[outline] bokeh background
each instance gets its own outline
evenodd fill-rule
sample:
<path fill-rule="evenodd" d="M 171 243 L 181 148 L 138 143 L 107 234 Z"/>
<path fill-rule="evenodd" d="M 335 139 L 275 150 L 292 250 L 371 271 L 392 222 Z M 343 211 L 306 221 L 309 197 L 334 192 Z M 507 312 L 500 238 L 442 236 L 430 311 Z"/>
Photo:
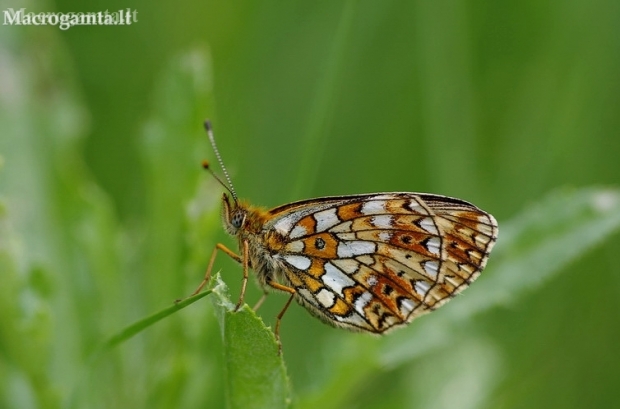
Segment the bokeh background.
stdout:
<path fill-rule="evenodd" d="M 57 27 L 0 26 L 0 199 L 2 203 L 0 310 L 0 406 L 10 408 L 103 407 L 224 407 L 222 342 L 211 305 L 206 298 L 124 343 L 95 365 L 88 361 L 97 344 L 127 324 L 163 308 L 196 288 L 215 242 L 234 245 L 218 224 L 221 188 L 199 168 L 201 158 L 215 159 L 202 130 L 202 119 L 212 118 L 218 144 L 239 196 L 268 207 L 308 197 L 382 191 L 422 191 L 461 197 L 494 214 L 501 225 L 555 189 L 569 187 L 616 186 L 620 177 L 620 3 L 614 0 L 489 2 L 477 1 L 359 1 L 325 2 L 181 1 L 154 4 L 147 1 L 1 1 L 2 9 L 27 7 L 27 11 L 98 11 L 131 8 L 138 11 L 138 22 L 128 26 L 74 27 L 64 32 Z M 476 316 L 457 331 L 452 343 L 398 368 L 377 368 L 375 375 L 356 380 L 356 366 L 334 369 L 335 355 L 358 352 L 360 366 L 366 363 L 368 350 L 342 348 L 367 337 L 327 327 L 295 305 L 284 316 L 282 336 L 294 403 L 308 408 L 313 401 L 330 407 L 607 408 L 617 404 L 620 375 L 620 269 L 617 262 L 620 240 L 616 234 L 551 279 L 519 297 L 517 301 Z M 237 265 L 221 256 L 216 262 L 235 299 L 242 273 Z M 273 294 L 259 312 L 270 325 L 286 297 Z M 246 299 L 251 305 L 261 294 L 252 283 Z M 493 275 L 493 256 L 486 274 Z"/>

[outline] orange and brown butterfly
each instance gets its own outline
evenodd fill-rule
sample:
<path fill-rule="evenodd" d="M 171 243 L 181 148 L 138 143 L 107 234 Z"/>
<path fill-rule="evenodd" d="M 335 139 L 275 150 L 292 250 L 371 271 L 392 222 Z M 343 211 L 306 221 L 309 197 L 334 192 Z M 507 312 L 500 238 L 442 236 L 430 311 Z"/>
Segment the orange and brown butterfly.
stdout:
<path fill-rule="evenodd" d="M 403 192 L 324 197 L 286 204 L 269 210 L 253 206 L 238 199 L 215 144 L 210 122 L 206 120 L 205 127 L 228 184 L 213 174 L 207 163 L 202 163 L 228 191 L 222 198 L 222 217 L 225 230 L 237 238 L 240 256 L 222 244 L 217 244 L 210 259 L 204 280 L 195 292 L 199 293 L 209 280 L 217 251 L 223 251 L 243 266 L 243 282 L 237 309 L 243 303 L 249 269 L 253 270 L 266 295 L 269 289 L 291 294 L 277 318 L 275 332 L 278 343 L 281 318 L 293 299 L 326 323 L 351 330 L 380 334 L 408 323 L 423 314 L 435 310 L 471 284 L 481 273 L 498 236 L 498 226 L 494 217 L 466 201 L 440 195 Z"/>

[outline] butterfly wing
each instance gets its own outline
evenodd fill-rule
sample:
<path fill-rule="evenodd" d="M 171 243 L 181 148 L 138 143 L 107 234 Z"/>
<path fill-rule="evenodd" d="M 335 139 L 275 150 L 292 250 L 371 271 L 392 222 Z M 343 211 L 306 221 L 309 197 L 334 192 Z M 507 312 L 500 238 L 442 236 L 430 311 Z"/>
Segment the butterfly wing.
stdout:
<path fill-rule="evenodd" d="M 382 193 L 366 195 L 321 198 L 288 204 L 270 211 L 270 220 L 265 229 L 273 229 L 284 238 L 283 248 L 274 256 L 281 264 L 284 277 L 297 292 L 297 299 L 314 314 L 330 324 L 356 330 L 379 333 L 409 322 L 415 318 L 444 304 L 476 279 L 484 267 L 498 234 L 497 222 L 491 215 L 462 200 L 437 195 L 409 193 Z"/>

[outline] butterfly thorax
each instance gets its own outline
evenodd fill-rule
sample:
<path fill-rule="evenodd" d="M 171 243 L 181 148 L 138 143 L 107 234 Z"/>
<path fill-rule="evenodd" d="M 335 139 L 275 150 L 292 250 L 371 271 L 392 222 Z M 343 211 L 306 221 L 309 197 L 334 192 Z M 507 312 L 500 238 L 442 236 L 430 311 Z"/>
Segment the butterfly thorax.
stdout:
<path fill-rule="evenodd" d="M 271 257 L 284 247 L 284 236 L 273 230 L 263 230 L 269 215 L 266 209 L 254 206 L 242 201 L 232 201 L 225 193 L 223 197 L 222 221 L 227 232 L 237 238 L 240 252 L 243 254 L 244 242 L 248 242 L 248 252 L 249 266 L 255 273 L 260 284 L 266 287 L 268 281 L 273 280 L 281 283 L 283 276 L 280 272 L 281 268 L 281 262 Z"/>

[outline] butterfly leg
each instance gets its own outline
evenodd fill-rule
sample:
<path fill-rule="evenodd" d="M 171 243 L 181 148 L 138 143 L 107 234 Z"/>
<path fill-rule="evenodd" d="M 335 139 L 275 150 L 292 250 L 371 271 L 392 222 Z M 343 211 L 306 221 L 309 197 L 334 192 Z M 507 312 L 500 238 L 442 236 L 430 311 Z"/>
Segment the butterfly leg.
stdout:
<path fill-rule="evenodd" d="M 235 307 L 234 311 L 237 311 L 243 303 L 246 289 L 249 275 L 248 276 L 249 262 L 249 245 L 246 239 L 243 242 L 243 256 L 241 260 L 243 268 L 243 277 L 241 290 L 240 294 L 239 299 Z"/>
<path fill-rule="evenodd" d="M 285 286 L 275 282 L 271 281 L 267 284 L 277 290 L 287 292 L 291 294 L 288 300 L 276 318 L 275 334 L 276 340 L 278 342 L 279 350 L 280 355 L 282 351 L 282 346 L 279 333 L 280 329 L 281 320 L 291 303 L 297 291 L 294 288 Z"/>
<path fill-rule="evenodd" d="M 258 310 L 263 303 L 267 297 L 268 296 L 268 292 L 266 291 L 265 290 L 262 296 L 256 304 L 254 305 L 253 310 L 256 311 Z"/>
<path fill-rule="evenodd" d="M 222 251 L 239 263 L 243 262 L 242 258 L 222 244 L 218 243 L 215 247 L 211 255 L 210 259 L 204 278 L 200 284 L 194 292 L 190 296 L 190 297 L 195 295 L 201 292 L 205 285 L 210 281 L 211 273 L 218 250 Z"/>

